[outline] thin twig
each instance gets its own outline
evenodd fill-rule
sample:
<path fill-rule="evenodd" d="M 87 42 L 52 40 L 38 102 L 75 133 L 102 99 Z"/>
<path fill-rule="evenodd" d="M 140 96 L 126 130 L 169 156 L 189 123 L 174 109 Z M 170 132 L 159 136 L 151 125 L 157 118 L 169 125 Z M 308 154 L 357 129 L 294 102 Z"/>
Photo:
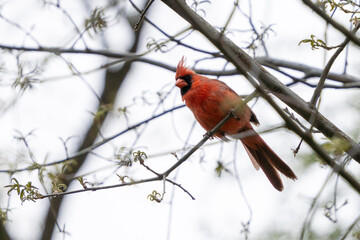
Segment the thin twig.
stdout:
<path fill-rule="evenodd" d="M 34 42 L 39 46 L 37 47 L 41 48 L 41 44 L 40 43 L 30 32 L 30 31 L 25 30 L 22 26 L 15 22 L 7 18 L 1 14 L 0 13 L 0 18 L 7 22 L 8 24 L 12 25 L 20 30 L 25 33 L 25 35 L 30 37 L 33 42 Z"/>
<path fill-rule="evenodd" d="M 236 10 L 239 3 L 239 0 L 236 0 L 236 2 L 234 2 L 234 5 L 232 10 L 224 26 L 221 31 L 221 34 L 224 34 L 230 23 L 234 15 L 235 11 Z"/>
<path fill-rule="evenodd" d="M 326 186 L 333 175 L 335 171 L 331 171 L 331 172 L 326 178 L 324 182 L 320 188 L 319 192 L 317 194 L 313 199 L 309 209 L 302 226 L 299 238 L 299 240 L 303 240 L 305 236 L 306 230 L 308 230 L 310 226 L 312 220 L 315 213 L 315 211 L 317 204 L 318 201 Z"/>
<path fill-rule="evenodd" d="M 161 177 L 152 177 L 154 178 L 149 178 L 136 181 L 127 182 L 118 184 L 104 186 L 98 187 L 89 187 L 77 190 L 65 192 L 55 193 L 56 194 L 43 195 L 40 199 L 52 197 L 57 197 L 67 195 L 84 192 L 91 191 L 105 190 L 106 189 L 117 188 L 127 186 L 135 185 L 149 182 L 158 181 L 162 179 Z"/>
<path fill-rule="evenodd" d="M 277 71 L 279 71 L 279 68 L 284 68 L 299 71 L 303 73 L 304 73 L 304 75 L 301 79 L 306 79 L 310 78 L 319 77 L 323 74 L 323 69 L 318 68 L 308 65 L 300 63 L 268 57 L 257 57 L 254 59 L 264 66 L 268 67 Z M 345 84 L 346 83 L 360 83 L 360 79 L 354 76 L 347 75 L 343 73 L 339 74 L 333 72 L 329 72 L 327 75 L 327 79 L 335 81 L 341 83 Z"/>
<path fill-rule="evenodd" d="M 350 234 L 353 229 L 360 221 L 360 215 L 359 215 L 350 226 L 340 240 L 345 240 L 349 234 Z"/>
<path fill-rule="evenodd" d="M 245 236 L 245 240 L 249 239 L 248 238 L 249 231 L 250 225 L 252 221 L 253 215 L 252 209 L 249 201 L 247 198 L 242 185 L 239 174 L 238 175 L 236 160 L 237 153 L 236 151 L 237 147 L 237 142 L 235 142 L 235 149 L 234 153 L 233 166 L 235 174 L 235 178 L 240 191 L 242 197 L 249 212 L 249 216 L 248 220 L 244 223 L 243 221 L 242 224 L 243 228 L 241 231 Z"/>
<path fill-rule="evenodd" d="M 190 196 L 192 200 L 195 200 L 195 197 L 187 190 L 179 184 L 171 180 L 166 178 L 166 182 L 167 181 L 171 183 L 175 186 L 179 187 L 181 189 Z"/>
<path fill-rule="evenodd" d="M 149 0 L 144 9 L 141 13 L 139 21 L 135 24 L 134 29 L 136 31 L 137 31 L 140 25 L 143 21 L 145 17 L 146 12 L 148 11 L 151 5 L 154 1 L 155 0 Z"/>

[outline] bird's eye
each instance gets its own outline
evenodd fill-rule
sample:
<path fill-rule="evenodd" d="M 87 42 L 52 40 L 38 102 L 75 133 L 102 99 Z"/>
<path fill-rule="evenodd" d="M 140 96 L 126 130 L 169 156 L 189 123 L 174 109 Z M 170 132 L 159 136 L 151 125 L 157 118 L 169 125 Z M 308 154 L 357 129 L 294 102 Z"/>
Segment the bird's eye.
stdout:
<path fill-rule="evenodd" d="M 192 76 L 190 74 L 186 74 L 188 75 L 185 75 L 178 78 L 185 80 L 185 82 L 189 84 L 190 85 L 192 81 Z"/>
<path fill-rule="evenodd" d="M 185 81 L 187 85 L 186 86 L 182 86 L 181 89 L 181 94 L 184 95 L 188 92 L 192 85 L 192 75 L 188 74 L 189 75 L 185 75 L 180 77 L 179 78 Z"/>

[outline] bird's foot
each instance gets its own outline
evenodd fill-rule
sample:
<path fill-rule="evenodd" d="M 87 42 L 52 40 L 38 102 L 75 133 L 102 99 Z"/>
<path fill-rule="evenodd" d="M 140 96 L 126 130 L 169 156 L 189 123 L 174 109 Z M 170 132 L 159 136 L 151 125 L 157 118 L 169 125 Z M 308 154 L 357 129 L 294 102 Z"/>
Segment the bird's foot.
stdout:
<path fill-rule="evenodd" d="M 231 110 L 229 111 L 231 112 L 229 112 L 233 118 L 234 118 L 239 121 L 241 119 L 239 117 L 233 109 Z"/>
<path fill-rule="evenodd" d="M 209 133 L 211 132 L 206 132 L 203 136 L 203 137 L 207 137 L 211 140 L 214 139 L 214 136 Z"/>

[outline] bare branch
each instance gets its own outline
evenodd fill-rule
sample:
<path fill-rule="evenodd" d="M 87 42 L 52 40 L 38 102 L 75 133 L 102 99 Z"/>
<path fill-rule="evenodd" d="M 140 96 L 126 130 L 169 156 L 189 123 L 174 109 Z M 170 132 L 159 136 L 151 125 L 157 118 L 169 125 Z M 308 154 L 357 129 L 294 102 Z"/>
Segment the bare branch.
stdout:
<path fill-rule="evenodd" d="M 84 192 L 93 191 L 104 190 L 108 189 L 117 188 L 128 186 L 143 184 L 145 183 L 157 181 L 163 181 L 162 175 L 158 175 L 157 177 L 149 178 L 135 181 L 125 182 L 118 184 L 109 185 L 96 187 L 88 187 L 81 189 L 71 191 L 55 193 L 51 194 L 43 195 L 38 199 L 51 198 L 56 198 L 62 196 L 75 194 Z M 181 189 L 190 196 L 192 200 L 195 200 L 194 196 L 187 190 L 179 184 L 169 179 L 164 180 L 180 188 Z"/>
<path fill-rule="evenodd" d="M 135 185 L 150 182 L 162 180 L 160 177 L 155 177 L 151 178 L 141 180 L 135 181 L 111 185 L 104 186 L 98 187 L 89 187 L 77 190 L 65 192 L 55 193 L 56 194 L 43 195 L 42 198 L 58 197 L 72 194 L 90 191 L 104 190 L 106 189 L 117 188 L 121 187 Z"/>
<path fill-rule="evenodd" d="M 149 0 L 144 9 L 141 13 L 139 21 L 135 24 L 134 30 L 137 31 L 140 25 L 143 21 L 146 13 L 149 9 L 151 5 L 154 1 L 155 0 Z"/>
<path fill-rule="evenodd" d="M 17 46 L 13 46 L 2 44 L 0 44 L 0 49 L 12 50 L 23 51 L 44 52 L 56 54 L 64 53 L 83 54 L 92 54 L 104 56 L 114 58 L 133 58 L 142 56 L 134 53 L 117 53 L 105 50 L 101 50 L 85 49 L 83 50 L 70 48 L 48 47 L 29 47 Z"/>
<path fill-rule="evenodd" d="M 0 44 L 0 49 L 23 51 L 43 52 L 57 54 L 89 54 L 121 59 L 103 65 L 96 69 L 81 74 L 86 74 L 124 62 L 141 62 L 146 63 L 166 69 L 175 72 L 177 67 L 165 63 L 142 57 L 143 54 L 123 53 L 117 53 L 113 51 L 88 49 L 83 50 L 81 49 L 49 47 L 41 47 L 37 48 L 29 47 L 23 47 L 4 45 Z M 272 69 L 276 70 L 280 67 L 301 71 L 306 75 L 302 78 L 320 77 L 322 73 L 322 70 L 314 67 L 299 63 L 266 57 L 257 57 L 256 60 L 261 64 Z M 351 88 L 358 87 L 360 80 L 356 77 L 344 74 L 339 74 L 329 72 L 327 79 L 345 84 L 343 86 L 325 85 L 325 87 L 338 88 Z M 218 70 L 200 69 L 194 68 L 195 71 L 200 74 L 218 76 L 230 76 L 240 74 L 237 69 L 225 70 Z M 169 38 L 178 43 L 179 40 Z M 208 52 L 208 53 L 214 56 L 217 54 Z M 60 80 L 66 76 L 61 76 Z M 308 84 L 310 86 L 314 86 L 316 85 Z M 43 80 L 39 82 L 45 81 Z"/>
<path fill-rule="evenodd" d="M 299 240 L 303 240 L 305 236 L 306 231 L 308 230 L 311 223 L 313 219 L 317 205 L 317 203 L 320 197 L 328 183 L 334 173 L 334 171 L 332 171 L 326 178 L 320 189 L 315 197 L 313 198 L 309 209 L 302 225 L 301 231 L 300 233 Z"/>
<path fill-rule="evenodd" d="M 278 70 L 278 68 L 285 68 L 299 71 L 304 73 L 304 77 L 302 78 L 306 79 L 314 77 L 320 77 L 322 74 L 323 70 L 315 67 L 300 63 L 299 63 L 277 59 L 269 57 L 258 57 L 254 59 L 264 66 L 271 68 L 275 70 Z M 356 84 L 360 83 L 360 79 L 354 76 L 352 76 L 344 74 L 339 74 L 331 72 L 330 71 L 327 75 L 327 79 L 335 81 L 340 83 L 347 84 L 352 84 L 352 83 Z"/>
<path fill-rule="evenodd" d="M 40 48 L 41 46 L 41 45 L 37 39 L 30 33 L 31 32 L 24 29 L 24 28 L 17 23 L 7 18 L 1 14 L 0 13 L 0 18 L 7 22 L 9 24 L 14 26 L 20 30 L 25 33 L 25 35 L 30 37 L 32 41 L 36 43 Z"/>
<path fill-rule="evenodd" d="M 166 179 L 166 181 L 171 183 L 175 186 L 179 187 L 181 189 L 190 196 L 192 200 L 195 200 L 195 197 L 187 190 L 183 187 L 182 186 L 182 185 L 175 182 L 169 179 Z"/>
<path fill-rule="evenodd" d="M 340 240 L 345 240 L 347 237 L 360 221 L 360 214 L 349 227 L 345 233 Z"/>

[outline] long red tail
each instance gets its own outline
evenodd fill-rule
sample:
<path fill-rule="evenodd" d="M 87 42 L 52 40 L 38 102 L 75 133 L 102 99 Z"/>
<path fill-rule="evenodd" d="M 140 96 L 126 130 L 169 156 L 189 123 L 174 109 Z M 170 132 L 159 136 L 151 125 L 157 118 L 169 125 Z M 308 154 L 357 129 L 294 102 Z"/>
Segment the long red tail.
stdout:
<path fill-rule="evenodd" d="M 261 168 L 273 186 L 279 191 L 283 191 L 283 184 L 278 171 L 282 173 L 287 177 L 296 181 L 297 177 L 288 165 L 283 161 L 280 158 L 265 142 L 253 129 L 253 135 L 242 139 L 241 140 L 248 154 L 256 169 Z"/>

